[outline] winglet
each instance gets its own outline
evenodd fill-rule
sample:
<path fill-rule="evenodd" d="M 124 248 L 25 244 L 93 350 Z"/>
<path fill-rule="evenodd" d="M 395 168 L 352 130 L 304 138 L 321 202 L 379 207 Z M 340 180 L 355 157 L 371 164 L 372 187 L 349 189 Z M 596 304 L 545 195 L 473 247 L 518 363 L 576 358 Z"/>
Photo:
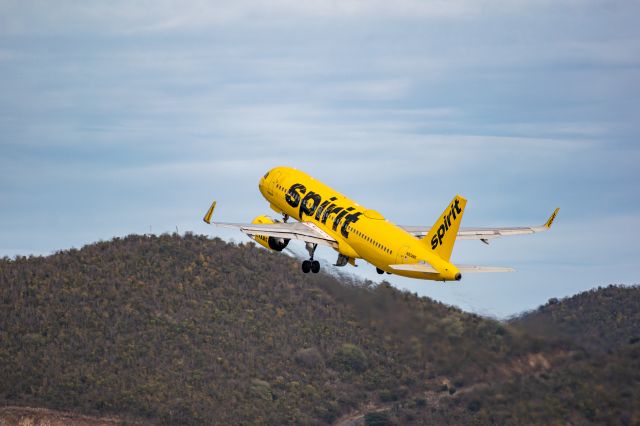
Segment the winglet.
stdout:
<path fill-rule="evenodd" d="M 216 201 L 214 200 L 211 205 L 209 209 L 205 215 L 203 219 L 207 224 L 210 224 L 212 215 L 216 206 Z"/>
<path fill-rule="evenodd" d="M 558 212 L 559 212 L 559 208 L 556 208 L 545 224 L 546 225 L 544 225 L 547 229 L 551 227 L 556 217 Z"/>

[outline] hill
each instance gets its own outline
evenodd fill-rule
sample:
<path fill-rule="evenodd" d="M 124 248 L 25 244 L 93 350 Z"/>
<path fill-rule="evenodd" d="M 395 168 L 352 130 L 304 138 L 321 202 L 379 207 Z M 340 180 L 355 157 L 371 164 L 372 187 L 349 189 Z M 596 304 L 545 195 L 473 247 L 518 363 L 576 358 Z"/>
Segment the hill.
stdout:
<path fill-rule="evenodd" d="M 299 274 L 299 261 L 246 244 L 235 245 L 201 236 L 162 235 L 120 238 L 46 256 L 0 260 L 0 405 L 28 405 L 152 423 L 177 424 L 324 424 L 364 418 L 370 424 L 550 423 L 639 423 L 639 344 L 623 344 L 620 349 L 596 355 L 573 340 L 531 331 L 521 324 L 505 324 L 400 291 L 385 283 L 358 282 L 344 283 L 326 274 Z"/>
<path fill-rule="evenodd" d="M 562 300 L 552 299 L 545 305 L 540 307 L 536 310 L 512 319 L 511 323 L 525 329 L 530 333 L 542 336 L 557 336 L 561 338 L 573 340 L 593 353 L 608 351 L 621 348 L 629 344 L 640 341 L 640 287 L 636 286 L 628 287 L 611 285 L 607 287 L 590 290 Z"/>

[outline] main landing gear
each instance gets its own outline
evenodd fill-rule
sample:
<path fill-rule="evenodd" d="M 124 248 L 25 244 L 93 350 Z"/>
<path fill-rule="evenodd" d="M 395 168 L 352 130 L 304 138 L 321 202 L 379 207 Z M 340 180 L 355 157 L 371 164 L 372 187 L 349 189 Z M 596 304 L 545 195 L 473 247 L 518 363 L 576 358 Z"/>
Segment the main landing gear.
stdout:
<path fill-rule="evenodd" d="M 320 269 L 320 265 L 318 261 L 314 260 L 306 260 L 302 262 L 302 270 L 305 274 L 310 272 L 314 273 L 318 273 Z"/>
<path fill-rule="evenodd" d="M 384 274 L 385 272 L 384 270 L 381 269 L 376 267 L 376 272 L 379 274 Z M 391 275 L 389 274 L 392 274 L 390 272 L 386 272 L 387 274 Z"/>
<path fill-rule="evenodd" d="M 310 256 L 310 260 L 306 260 L 302 262 L 302 272 L 307 273 L 311 272 L 314 273 L 318 273 L 320 269 L 320 263 L 313 259 L 314 254 L 317 247 L 317 244 L 307 242 L 306 245 L 307 250 Z"/>

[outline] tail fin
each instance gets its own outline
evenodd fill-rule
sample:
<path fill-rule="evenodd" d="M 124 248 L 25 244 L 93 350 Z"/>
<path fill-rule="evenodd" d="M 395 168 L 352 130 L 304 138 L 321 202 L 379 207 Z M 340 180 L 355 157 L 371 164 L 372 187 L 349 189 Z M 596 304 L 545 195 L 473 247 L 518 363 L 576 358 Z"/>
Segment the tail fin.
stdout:
<path fill-rule="evenodd" d="M 457 194 L 442 214 L 425 237 L 423 241 L 425 245 L 429 246 L 438 256 L 446 261 L 449 261 L 461 222 L 467 200 Z"/>

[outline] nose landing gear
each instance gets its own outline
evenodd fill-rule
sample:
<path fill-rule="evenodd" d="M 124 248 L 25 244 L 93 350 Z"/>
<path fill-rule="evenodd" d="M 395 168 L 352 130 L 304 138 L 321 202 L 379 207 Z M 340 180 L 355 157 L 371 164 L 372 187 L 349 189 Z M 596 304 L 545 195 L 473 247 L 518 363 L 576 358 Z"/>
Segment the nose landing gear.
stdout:
<path fill-rule="evenodd" d="M 317 244 L 307 242 L 306 247 L 311 259 L 302 262 L 302 269 L 303 273 L 307 273 L 311 272 L 314 273 L 318 273 L 320 269 L 320 263 L 313 259 L 314 254 L 317 247 Z"/>

